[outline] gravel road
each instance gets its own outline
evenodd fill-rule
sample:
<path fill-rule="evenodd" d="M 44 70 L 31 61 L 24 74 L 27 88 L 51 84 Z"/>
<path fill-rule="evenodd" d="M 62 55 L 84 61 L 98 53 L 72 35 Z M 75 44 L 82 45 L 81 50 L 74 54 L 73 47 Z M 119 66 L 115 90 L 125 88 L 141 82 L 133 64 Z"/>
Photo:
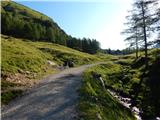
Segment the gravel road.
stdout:
<path fill-rule="evenodd" d="M 16 99 L 8 104 L 7 106 L 3 107 L 2 108 L 1 114 L 2 120 L 75 120 L 77 115 L 76 109 L 75 108 L 78 101 L 78 96 L 79 98 L 77 91 L 80 86 L 82 78 L 81 77 L 82 72 L 88 67 L 101 63 L 95 63 L 97 64 L 85 65 L 81 66 L 81 67 L 66 69 L 63 71 L 57 74 L 48 76 L 42 80 L 41 80 L 39 84 L 35 86 L 21 97 Z"/>

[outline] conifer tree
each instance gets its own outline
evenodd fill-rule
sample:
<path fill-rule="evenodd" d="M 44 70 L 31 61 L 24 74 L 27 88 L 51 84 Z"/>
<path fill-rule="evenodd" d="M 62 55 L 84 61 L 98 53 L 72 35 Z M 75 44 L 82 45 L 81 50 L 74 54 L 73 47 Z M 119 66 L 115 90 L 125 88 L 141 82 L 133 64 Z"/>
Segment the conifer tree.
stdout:
<path fill-rule="evenodd" d="M 133 39 L 134 37 L 135 39 L 135 44 L 139 43 L 137 41 L 137 40 L 140 41 L 140 39 L 144 48 L 145 54 L 145 64 L 147 68 L 148 66 L 148 39 L 155 28 L 154 24 L 158 21 L 155 21 L 156 15 L 155 6 L 157 2 L 157 0 L 134 0 L 133 8 L 131 14 L 132 12 L 131 18 L 129 22 L 130 25 L 127 32 L 125 33 L 133 33 L 126 39 L 130 40 L 129 38 Z M 137 31 L 138 29 L 138 33 Z"/>

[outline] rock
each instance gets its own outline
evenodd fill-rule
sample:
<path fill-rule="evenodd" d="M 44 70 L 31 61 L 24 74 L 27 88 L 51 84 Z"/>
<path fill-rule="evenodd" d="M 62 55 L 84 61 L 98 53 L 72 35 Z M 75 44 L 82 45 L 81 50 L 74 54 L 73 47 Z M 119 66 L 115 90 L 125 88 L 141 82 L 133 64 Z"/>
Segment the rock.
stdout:
<path fill-rule="evenodd" d="M 103 88 L 104 89 L 105 89 L 105 85 L 103 80 L 102 77 L 99 77 L 99 79 Z"/>
<path fill-rule="evenodd" d="M 71 60 L 65 60 L 63 64 L 64 67 L 68 67 L 66 66 L 70 67 L 74 67 L 74 62 Z"/>
<path fill-rule="evenodd" d="M 74 67 L 74 65 L 73 61 L 68 61 L 68 66 L 70 67 Z"/>
<path fill-rule="evenodd" d="M 138 113 L 141 111 L 136 107 L 134 106 L 132 109 L 133 112 Z"/>
<path fill-rule="evenodd" d="M 26 74 L 30 74 L 30 71 L 26 71 Z"/>
<path fill-rule="evenodd" d="M 82 118 L 80 118 L 80 120 L 85 120 Z"/>
<path fill-rule="evenodd" d="M 98 113 L 96 113 L 96 118 L 97 116 L 98 120 L 102 120 L 102 118 L 100 114 Z"/>
<path fill-rule="evenodd" d="M 101 77 L 102 77 L 102 75 L 92 71 L 91 73 L 93 78 L 98 79 Z"/>
<path fill-rule="evenodd" d="M 47 72 L 47 68 L 43 68 L 43 71 L 46 72 Z"/>
<path fill-rule="evenodd" d="M 24 71 L 20 69 L 18 69 L 19 74 L 20 73 L 24 73 Z"/>
<path fill-rule="evenodd" d="M 156 120 L 160 120 L 160 117 L 156 117 Z"/>
<path fill-rule="evenodd" d="M 48 64 L 52 66 L 56 66 L 57 64 L 53 62 L 48 60 L 47 63 Z"/>
<path fill-rule="evenodd" d="M 37 76 L 37 74 L 35 73 L 33 73 L 33 78 L 36 78 Z"/>

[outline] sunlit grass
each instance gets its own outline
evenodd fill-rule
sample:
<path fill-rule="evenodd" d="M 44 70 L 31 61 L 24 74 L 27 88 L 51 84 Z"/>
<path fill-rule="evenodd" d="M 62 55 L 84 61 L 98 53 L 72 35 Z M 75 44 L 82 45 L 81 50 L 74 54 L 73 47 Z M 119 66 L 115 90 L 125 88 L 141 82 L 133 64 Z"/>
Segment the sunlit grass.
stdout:
<path fill-rule="evenodd" d="M 116 119 L 115 116 L 114 107 L 111 105 L 105 104 L 107 103 L 111 104 L 114 103 L 114 105 L 119 106 L 114 101 L 116 100 L 111 100 L 107 99 L 110 98 L 105 92 L 100 85 L 97 80 L 92 77 L 91 72 L 92 71 L 97 72 L 95 73 L 101 74 L 107 88 L 112 89 L 113 89 L 117 92 L 125 96 L 132 98 L 135 102 L 138 107 L 143 110 L 142 118 L 146 119 L 147 118 L 153 119 L 154 118 L 159 114 L 160 106 L 159 108 L 160 103 L 159 102 L 160 98 L 159 95 L 160 85 L 158 80 L 160 79 L 160 49 L 152 49 L 148 51 L 148 59 L 149 65 L 147 69 L 145 67 L 144 54 L 145 53 L 141 52 L 142 57 L 141 55 L 137 60 L 134 54 L 123 56 L 116 56 L 119 58 L 111 63 L 112 59 L 106 59 L 111 62 L 106 64 L 102 64 L 91 68 L 87 70 L 84 74 L 84 79 L 81 91 L 82 98 L 80 102 L 80 110 L 82 111 L 81 116 L 85 118 L 86 120 L 91 119 L 94 115 L 95 119 L 98 119 L 96 115 L 96 114 L 100 114 L 103 120 L 104 119 L 105 120 L 105 118 L 110 119 Z M 117 119 L 121 119 L 121 115 L 124 115 L 129 116 L 124 113 L 122 109 L 116 109 L 119 110 L 115 113 L 120 117 Z M 100 112 L 96 113 L 96 108 Z M 143 77 L 144 72 L 147 73 Z M 105 100 L 104 104 L 101 100 Z M 105 99 L 102 98 L 106 95 Z M 106 112 L 106 111 L 110 111 L 111 112 Z M 127 118 L 125 119 L 129 119 L 131 118 Z M 121 113 L 123 114 L 118 114 Z"/>
<path fill-rule="evenodd" d="M 7 103 L 13 98 L 14 98 L 20 94 L 15 94 L 17 93 L 15 92 L 19 93 L 23 93 L 19 91 L 20 90 L 13 90 L 15 86 L 16 87 L 17 87 L 17 83 L 12 82 L 14 77 L 17 79 L 16 73 L 21 74 L 25 77 L 22 79 L 40 79 L 45 75 L 53 73 L 59 71 L 58 66 L 62 66 L 64 62 L 64 61 L 69 60 L 73 61 L 75 66 L 77 66 L 85 64 L 89 64 L 98 61 L 100 61 L 100 59 L 93 55 L 74 50 L 75 49 L 68 48 L 64 46 L 59 45 L 45 42 L 32 42 L 28 40 L 24 39 L 19 39 L 12 37 L 1 35 L 1 65 L 2 75 L 1 73 L 2 79 L 2 86 L 3 90 L 10 90 L 2 93 L 2 103 Z M 48 64 L 47 61 L 51 61 L 58 65 L 54 67 Z M 7 78 L 11 79 L 7 82 L 6 80 Z M 24 86 L 22 87 L 28 87 L 26 86 L 28 85 Z M 32 75 L 36 75 L 35 77 Z M 17 80 L 20 81 L 21 83 L 21 80 Z"/>
<path fill-rule="evenodd" d="M 100 65 L 90 68 L 84 72 L 83 77 L 83 81 L 82 86 L 80 90 L 80 95 L 81 97 L 80 102 L 78 107 L 80 111 L 80 117 L 83 118 L 85 119 L 83 120 L 96 120 L 101 119 L 98 117 L 101 117 L 102 120 L 115 120 L 113 119 L 123 120 L 124 118 L 127 120 L 133 120 L 135 119 L 130 111 L 124 107 L 108 93 L 108 91 L 104 89 L 103 88 L 101 84 L 97 79 L 93 78 L 92 73 L 93 71 L 97 73 L 102 75 L 102 77 L 105 82 L 105 84 L 109 84 L 108 82 L 110 81 L 115 82 L 111 80 L 113 79 L 109 79 L 108 75 L 119 72 L 120 70 L 120 66 L 110 62 L 105 64 Z"/>

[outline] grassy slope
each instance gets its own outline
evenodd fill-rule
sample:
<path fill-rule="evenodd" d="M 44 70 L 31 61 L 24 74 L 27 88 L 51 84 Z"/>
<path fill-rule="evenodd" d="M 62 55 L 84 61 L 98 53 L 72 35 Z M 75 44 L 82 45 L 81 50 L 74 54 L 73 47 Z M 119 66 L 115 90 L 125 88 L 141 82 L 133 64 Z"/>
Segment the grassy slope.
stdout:
<path fill-rule="evenodd" d="M 101 60 L 90 54 L 80 52 L 60 45 L 44 42 L 32 42 L 28 40 L 17 39 L 12 37 L 1 35 L 1 42 L 2 48 L 1 52 L 2 60 L 1 66 L 2 74 L 2 103 L 6 103 L 11 99 L 17 95 L 15 91 L 20 92 L 20 90 L 14 90 L 14 88 L 18 86 L 18 87 L 23 86 L 23 87 L 27 86 L 28 83 L 25 84 L 25 81 L 36 81 L 33 79 L 37 79 L 47 74 L 57 72 L 58 69 L 55 69 L 58 67 L 52 67 L 51 65 L 47 64 L 48 59 L 49 60 L 59 65 L 63 64 L 64 59 L 65 60 L 73 60 L 76 66 L 90 63 Z"/>
<path fill-rule="evenodd" d="M 134 104 L 143 110 L 142 118 L 147 119 L 152 119 L 155 117 L 160 115 L 159 113 L 160 109 L 160 95 L 159 97 L 160 89 L 160 49 L 151 49 L 153 50 L 149 50 L 149 68 L 144 72 L 148 73 L 143 77 L 143 81 L 141 82 L 145 67 L 143 58 L 144 54 L 141 52 L 141 56 L 139 59 L 135 60 L 135 54 L 123 56 L 115 57 L 111 57 L 107 60 L 112 62 L 103 65 L 99 65 L 91 68 L 87 70 L 84 74 L 84 79 L 83 84 L 80 90 L 81 96 L 81 98 L 79 106 L 80 112 L 80 116 L 84 118 L 86 120 L 96 120 L 98 119 L 97 114 L 100 114 L 103 120 L 108 119 L 115 119 L 115 113 L 118 114 L 118 119 L 123 119 L 124 114 L 126 119 L 135 119 L 133 118 L 132 118 L 130 113 L 118 104 L 107 92 L 103 90 L 99 82 L 92 77 L 91 72 L 92 71 L 102 75 L 102 77 L 105 83 L 105 86 L 118 92 L 123 95 L 125 95 L 131 97 L 134 101 L 133 105 Z M 105 56 L 101 57 L 105 58 Z"/>
<path fill-rule="evenodd" d="M 28 70 L 32 72 L 44 72 L 42 71 L 43 69 L 41 68 L 44 68 L 47 60 L 50 60 L 55 62 L 58 64 L 64 63 L 63 62 L 63 61 L 68 59 L 72 59 L 76 65 L 79 65 L 87 63 L 92 62 L 99 60 L 96 57 L 89 54 L 80 52 L 63 46 L 55 44 L 44 42 L 33 42 L 25 40 L 18 39 L 11 37 L 9 37 L 2 35 L 2 72 L 9 72 L 14 73 L 19 71 L 17 70 Z"/>
<path fill-rule="evenodd" d="M 50 20 L 52 19 L 47 16 L 37 11 L 31 9 L 27 7 L 12 1 L 2 1 L 1 6 L 2 4 L 1 8 L 1 12 L 5 12 L 4 11 L 3 7 L 8 5 L 12 8 L 13 8 L 15 12 L 21 14 L 22 16 L 22 12 L 23 13 L 27 14 L 25 15 L 32 18 L 35 18 L 45 20 Z"/>
<path fill-rule="evenodd" d="M 119 72 L 120 70 L 120 65 L 116 65 L 111 63 L 106 63 L 108 64 L 104 64 L 93 67 L 86 70 L 83 77 L 84 77 L 84 80 L 82 86 L 80 90 L 80 95 L 81 97 L 79 105 L 80 115 L 80 117 L 84 118 L 84 120 L 112 120 L 116 119 L 120 120 L 124 120 L 125 117 L 125 120 L 133 120 L 135 119 L 129 110 L 124 107 L 115 100 L 107 91 L 103 89 L 100 82 L 94 78 L 92 76 L 92 71 L 93 71 L 102 75 L 103 79 L 105 80 L 105 84 L 109 84 L 106 82 L 113 81 L 109 77 L 110 74 L 114 74 Z"/>
<path fill-rule="evenodd" d="M 12 15 L 12 17 L 15 13 L 16 15 L 20 20 L 25 21 L 35 22 L 34 19 L 39 20 L 37 21 L 41 22 L 47 21 L 53 24 L 52 29 L 53 27 L 54 31 L 57 31 L 64 34 L 65 35 L 67 35 L 64 30 L 60 28 L 56 22 L 51 18 L 44 14 L 38 11 L 32 9 L 28 7 L 18 3 L 10 0 L 11 1 L 2 1 L 1 4 L 1 14 L 6 13 L 8 13 Z M 8 8 L 11 10 L 7 11 L 2 7 L 10 7 Z M 39 24 L 43 26 L 40 22 Z M 14 17 L 13 18 L 14 20 Z"/>

